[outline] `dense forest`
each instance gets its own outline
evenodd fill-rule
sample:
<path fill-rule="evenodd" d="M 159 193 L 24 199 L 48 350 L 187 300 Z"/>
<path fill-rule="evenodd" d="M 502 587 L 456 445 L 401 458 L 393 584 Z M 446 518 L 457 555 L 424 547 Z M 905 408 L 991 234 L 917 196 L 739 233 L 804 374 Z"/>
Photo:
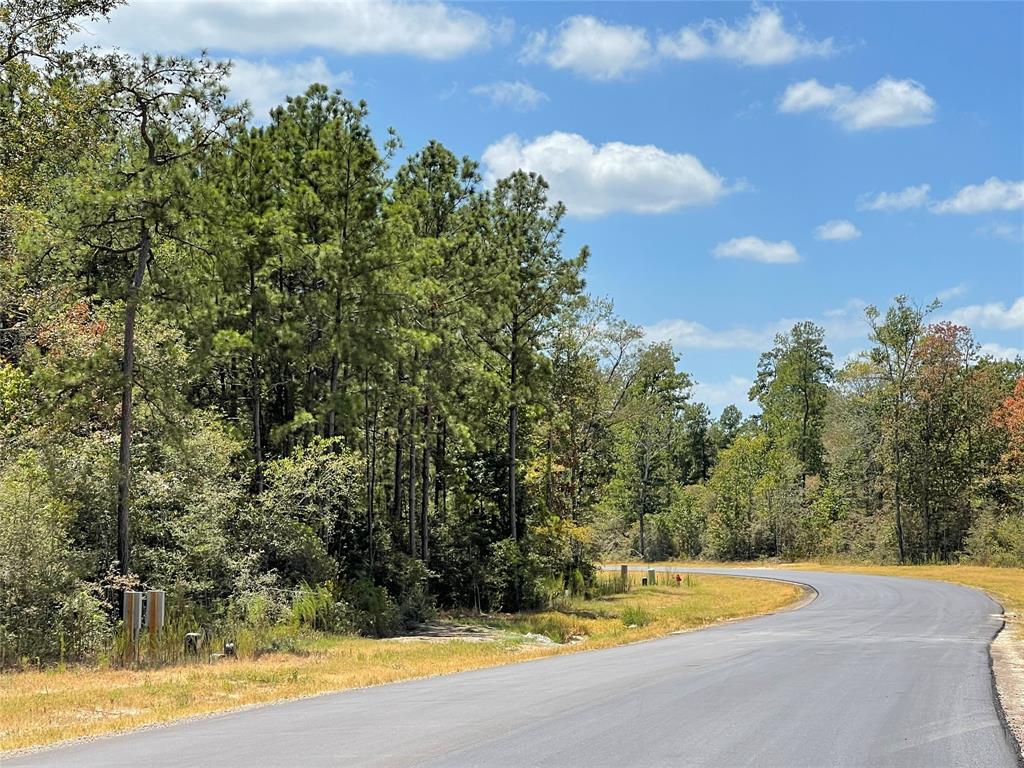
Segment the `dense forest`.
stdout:
<path fill-rule="evenodd" d="M 76 19 L 109 13 L 111 0 L 25 0 L 0 7 L 0 648 L 5 659 L 89 657 L 116 627 L 119 590 L 140 586 L 165 588 L 191 610 L 239 621 L 268 620 L 301 589 L 329 603 L 337 626 L 380 635 L 430 616 L 437 606 L 508 610 L 541 605 L 565 590 L 585 591 L 600 557 L 660 559 L 842 558 L 886 562 L 961 561 L 1024 566 L 1024 365 L 982 357 L 969 328 L 936 321 L 938 307 L 897 296 L 890 307 L 865 312 L 870 348 L 841 364 L 832 358 L 821 327 L 799 322 L 762 355 L 750 395 L 761 415 L 747 418 L 733 405 L 717 416 L 691 397 L 692 381 L 669 344 L 655 343 L 584 288 L 588 253 L 563 248 L 564 209 L 537 175 L 520 172 L 484 186 L 476 163 L 434 142 L 416 150 L 372 129 L 369 107 L 315 83 L 257 122 L 226 93 L 228 64 L 201 58 L 164 58 L 68 48 Z"/>

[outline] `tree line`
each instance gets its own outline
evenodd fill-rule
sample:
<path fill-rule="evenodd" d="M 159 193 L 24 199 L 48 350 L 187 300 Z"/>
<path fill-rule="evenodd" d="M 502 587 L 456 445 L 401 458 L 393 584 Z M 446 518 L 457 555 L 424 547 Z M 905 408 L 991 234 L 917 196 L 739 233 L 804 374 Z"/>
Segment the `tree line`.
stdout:
<path fill-rule="evenodd" d="M 588 249 L 568 254 L 563 246 L 564 209 L 538 175 L 518 172 L 485 187 L 476 162 L 433 142 L 406 154 L 397 132 L 373 133 L 368 106 L 318 84 L 288 99 L 258 125 L 226 92 L 228 64 L 201 57 L 135 56 L 68 47 L 79 18 L 103 18 L 115 4 L 107 0 L 21 0 L 0 7 L 0 496 L 0 646 L 5 658 L 86 655 L 109 638 L 122 588 L 166 587 L 199 616 L 271 614 L 281 595 L 301 585 L 325 586 L 351 628 L 380 634 L 427 618 L 437 605 L 508 610 L 543 605 L 555 595 L 588 588 L 598 557 L 792 557 L 834 555 L 906 562 L 970 558 L 1020 564 L 1024 558 L 1024 389 L 1021 365 L 982 358 L 966 327 L 927 323 L 928 311 L 901 297 L 885 313 L 869 308 L 872 350 L 837 369 L 818 326 L 799 323 L 761 357 L 751 394 L 762 414 L 748 419 L 733 405 L 716 418 L 691 396 L 692 382 L 669 345 L 654 343 L 584 288 Z"/>

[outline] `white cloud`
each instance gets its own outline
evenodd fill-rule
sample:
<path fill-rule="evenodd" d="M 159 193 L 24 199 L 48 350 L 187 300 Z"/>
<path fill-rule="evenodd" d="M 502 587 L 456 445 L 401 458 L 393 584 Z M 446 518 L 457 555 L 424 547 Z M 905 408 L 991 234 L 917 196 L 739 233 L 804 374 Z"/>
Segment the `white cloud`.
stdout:
<path fill-rule="evenodd" d="M 797 323 L 806 320 L 812 320 L 825 328 L 828 339 L 832 341 L 865 338 L 868 329 L 862 313 L 866 303 L 860 299 L 850 299 L 843 306 L 826 311 L 821 318 L 803 317 L 784 318 L 756 327 L 736 327 L 720 330 L 711 329 L 701 323 L 685 319 L 667 319 L 644 327 L 645 339 L 650 342 L 671 342 L 676 349 L 740 349 L 760 352 L 770 348 L 777 334 L 788 331 Z"/>
<path fill-rule="evenodd" d="M 845 220 L 831 220 L 819 226 L 815 230 L 815 237 L 820 240 L 852 240 L 860 237 L 862 233 L 852 222 Z"/>
<path fill-rule="evenodd" d="M 471 93 L 487 98 L 493 106 L 508 106 L 520 111 L 529 111 L 537 108 L 544 102 L 548 101 L 548 96 L 527 83 L 519 81 L 500 81 L 494 83 L 478 85 L 471 89 Z"/>
<path fill-rule="evenodd" d="M 263 61 L 256 62 L 243 59 L 234 60 L 229 83 L 232 98 L 238 101 L 245 99 L 249 101 L 256 121 L 261 122 L 267 119 L 269 111 L 274 107 L 284 103 L 284 97 L 303 94 L 310 84 L 318 81 L 334 89 L 351 85 L 352 77 L 350 72 L 332 72 L 322 57 L 316 57 L 305 62 L 294 62 L 279 66 Z"/>
<path fill-rule="evenodd" d="M 946 314 L 944 318 L 952 322 L 978 328 L 1007 330 L 1024 328 L 1024 295 L 1014 301 L 1009 307 L 997 302 L 966 306 L 955 309 Z"/>
<path fill-rule="evenodd" d="M 796 113 L 810 111 L 821 111 L 848 130 L 853 131 L 889 127 L 906 127 L 927 124 L 934 120 L 935 103 L 921 84 L 909 79 L 897 80 L 886 76 L 869 88 L 859 92 L 847 85 L 824 86 L 814 79 L 789 86 L 781 98 L 779 108 L 781 112 Z"/>
<path fill-rule="evenodd" d="M 922 184 L 918 186 L 907 187 L 898 192 L 885 192 L 862 196 L 858 201 L 857 207 L 861 210 L 892 211 L 897 211 L 923 207 L 929 200 L 930 185 Z"/>
<path fill-rule="evenodd" d="M 985 343 L 980 345 L 979 353 L 983 356 L 988 356 L 998 360 L 1007 360 L 1011 361 L 1020 358 L 1024 358 L 1024 349 L 1011 346 L 1006 346 L 996 343 Z"/>
<path fill-rule="evenodd" d="M 964 186 L 952 197 L 934 204 L 930 209 L 936 213 L 974 214 L 995 211 L 1007 211 L 1024 209 L 1024 181 L 1005 181 L 992 176 L 981 184 Z"/>
<path fill-rule="evenodd" d="M 204 50 L 266 54 L 270 52 L 307 48 L 351 54 L 404 54 L 431 59 L 448 59 L 488 46 L 492 37 L 503 35 L 501 23 L 494 29 L 483 16 L 462 8 L 449 6 L 437 1 L 410 3 L 387 0 L 346 0 L 337 3 L 324 0 L 248 0 L 244 3 L 230 0 L 164 0 L 160 2 L 137 2 L 113 11 L 109 23 L 85 24 L 90 31 L 77 37 L 76 42 L 87 42 L 105 47 L 118 46 L 127 50 L 172 53 Z"/>
<path fill-rule="evenodd" d="M 706 404 L 715 419 L 727 405 L 736 405 L 746 414 L 757 410 L 756 406 L 750 404 L 748 394 L 753 382 L 749 379 L 740 376 L 732 375 L 726 381 L 714 382 L 698 382 L 693 385 L 691 400 Z"/>
<path fill-rule="evenodd" d="M 713 252 L 716 258 L 729 258 L 744 259 L 767 263 L 793 263 L 799 261 L 800 257 L 795 247 L 790 241 L 771 242 L 752 236 L 746 236 L 729 240 L 716 246 Z"/>
<path fill-rule="evenodd" d="M 530 36 L 520 58 L 525 62 L 543 61 L 555 69 L 567 69 L 596 80 L 618 79 L 631 72 L 648 66 L 652 60 L 652 47 L 643 28 L 621 25 L 607 24 L 591 16 L 574 16 L 564 20 L 554 32 L 540 31 Z"/>
<path fill-rule="evenodd" d="M 975 230 L 975 234 L 985 237 L 995 238 L 1005 240 L 1012 243 L 1019 243 L 1024 242 L 1024 225 L 1005 222 L 991 222 L 980 227 Z"/>
<path fill-rule="evenodd" d="M 800 58 L 828 56 L 835 51 L 832 38 L 818 41 L 802 36 L 799 28 L 794 32 L 786 29 L 782 15 L 776 8 L 756 6 L 751 14 L 732 27 L 724 21 L 708 19 L 699 24 L 685 27 L 673 35 L 660 37 L 657 50 L 664 56 L 687 60 L 714 58 L 733 60 L 747 65 L 760 66 L 786 63 Z"/>
<path fill-rule="evenodd" d="M 700 323 L 684 319 L 667 319 L 644 328 L 645 339 L 650 342 L 670 342 L 677 348 L 716 349 L 743 349 L 759 351 L 768 347 L 777 331 L 775 326 L 765 329 L 737 328 L 715 331 Z"/>
<path fill-rule="evenodd" d="M 937 294 L 936 298 L 943 302 L 956 297 L 963 295 L 967 292 L 968 288 L 967 283 L 961 283 L 941 291 Z"/>
<path fill-rule="evenodd" d="M 584 217 L 593 217 L 617 211 L 640 213 L 663 213 L 687 206 L 712 204 L 728 191 L 722 178 L 704 167 L 700 160 L 691 155 L 671 153 L 651 145 L 633 145 L 616 142 L 595 146 L 578 134 L 555 132 L 527 142 L 512 134 L 487 147 L 482 157 L 489 183 L 520 169 L 541 174 L 550 185 L 552 198 L 565 202 L 569 214 Z"/>

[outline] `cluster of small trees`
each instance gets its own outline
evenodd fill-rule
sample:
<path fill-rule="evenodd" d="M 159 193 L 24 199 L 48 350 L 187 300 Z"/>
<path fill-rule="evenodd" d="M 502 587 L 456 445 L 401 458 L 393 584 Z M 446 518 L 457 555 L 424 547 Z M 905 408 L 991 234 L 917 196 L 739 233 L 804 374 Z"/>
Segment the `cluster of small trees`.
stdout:
<path fill-rule="evenodd" d="M 727 412 L 713 428 L 701 407 L 671 405 L 672 397 L 655 397 L 664 404 L 656 439 L 654 482 L 642 491 L 648 499 L 659 493 L 653 541 L 640 521 L 628 533 L 648 558 L 699 556 L 715 559 L 834 557 L 893 562 L 949 562 L 964 559 L 1012 566 L 1024 564 L 1024 469 L 1021 438 L 1024 385 L 1022 361 L 1002 362 L 981 356 L 968 328 L 944 322 L 926 323 L 937 305 L 920 308 L 902 296 L 884 313 L 869 306 L 865 318 L 873 346 L 837 370 L 820 327 L 805 321 L 777 337 L 773 349 L 762 355 L 749 397 L 760 405 L 761 414 L 740 424 Z M 632 500 L 622 510 L 646 509 Z M 712 456 L 710 471 L 701 461 Z"/>

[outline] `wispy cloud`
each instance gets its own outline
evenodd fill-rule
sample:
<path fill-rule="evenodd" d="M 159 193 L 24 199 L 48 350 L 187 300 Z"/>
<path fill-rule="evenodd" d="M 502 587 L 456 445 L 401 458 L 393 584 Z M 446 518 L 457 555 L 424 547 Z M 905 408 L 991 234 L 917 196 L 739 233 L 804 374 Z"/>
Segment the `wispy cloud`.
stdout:
<path fill-rule="evenodd" d="M 717 258 L 744 259 L 765 263 L 794 263 L 800 260 L 799 254 L 791 242 L 787 240 L 776 242 L 767 241 L 755 236 L 738 237 L 718 244 L 713 251 L 713 255 Z"/>
<path fill-rule="evenodd" d="M 1019 243 L 1024 242 L 1024 225 L 1018 223 L 1002 222 L 990 222 L 974 230 L 976 235 L 1003 240 L 1013 243 Z"/>
<path fill-rule="evenodd" d="M 991 357 L 997 360 L 1007 360 L 1011 361 L 1019 358 L 1024 359 L 1024 348 L 1010 346 L 1006 346 L 996 343 L 986 343 L 980 345 L 979 351 L 981 355 Z"/>
<path fill-rule="evenodd" d="M 956 297 L 964 295 L 967 291 L 968 287 L 966 283 L 960 283 L 956 285 L 938 292 L 936 298 L 940 301 L 944 302 Z"/>
<path fill-rule="evenodd" d="M 820 112 L 848 130 L 857 131 L 872 129 L 919 126 L 933 122 L 936 105 L 934 99 L 927 94 L 923 85 L 913 80 L 885 77 L 860 92 L 845 84 L 826 86 L 814 79 L 790 85 L 781 98 L 778 110 L 785 113 Z"/>
<path fill-rule="evenodd" d="M 788 63 L 801 58 L 826 57 L 837 51 L 832 39 L 816 40 L 806 36 L 801 28 L 787 29 L 782 13 L 776 8 L 755 6 L 751 14 L 732 25 L 722 20 L 706 19 L 701 23 L 684 27 L 674 34 L 660 36 L 657 50 L 664 56 L 688 61 L 713 58 L 732 60 L 749 66 L 764 66 Z"/>
<path fill-rule="evenodd" d="M 930 184 L 922 184 L 917 186 L 909 186 L 898 192 L 889 192 L 873 193 L 862 196 L 858 199 L 857 206 L 859 210 L 890 211 L 899 211 L 923 207 L 929 202 Z"/>
<path fill-rule="evenodd" d="M 733 375 L 724 381 L 697 381 L 692 388 L 692 400 L 707 405 L 713 417 L 717 417 L 727 405 L 736 405 L 742 411 L 749 414 L 759 409 L 750 403 L 748 393 L 753 383 L 750 379 L 739 376 Z"/>
<path fill-rule="evenodd" d="M 936 213 L 974 214 L 996 211 L 1010 211 L 1024 209 L 1024 181 L 1008 181 L 992 177 L 982 183 L 964 186 L 954 195 L 933 205 L 930 209 Z"/>
<path fill-rule="evenodd" d="M 256 122 L 263 122 L 272 108 L 283 103 L 286 96 L 302 94 L 313 81 L 325 84 L 332 88 L 350 87 L 354 79 L 350 71 L 333 72 L 322 57 L 315 57 L 307 61 L 277 65 L 266 61 L 234 60 L 228 83 L 233 99 L 249 101 Z"/>
<path fill-rule="evenodd" d="M 519 81 L 500 81 L 492 83 L 479 85 L 470 89 L 472 94 L 488 99 L 493 106 L 507 106 L 519 111 L 530 111 L 536 109 L 550 99 L 546 94 L 525 82 Z"/>
<path fill-rule="evenodd" d="M 833 241 L 840 241 L 851 240 L 859 238 L 862 233 L 853 223 L 848 220 L 843 219 L 841 220 L 831 220 L 819 226 L 815 229 L 815 237 L 820 240 Z"/>
<path fill-rule="evenodd" d="M 1008 306 L 1000 302 L 995 302 L 963 306 L 944 313 L 944 319 L 974 328 L 1007 330 L 1024 328 L 1024 295 L 1014 301 Z"/>

